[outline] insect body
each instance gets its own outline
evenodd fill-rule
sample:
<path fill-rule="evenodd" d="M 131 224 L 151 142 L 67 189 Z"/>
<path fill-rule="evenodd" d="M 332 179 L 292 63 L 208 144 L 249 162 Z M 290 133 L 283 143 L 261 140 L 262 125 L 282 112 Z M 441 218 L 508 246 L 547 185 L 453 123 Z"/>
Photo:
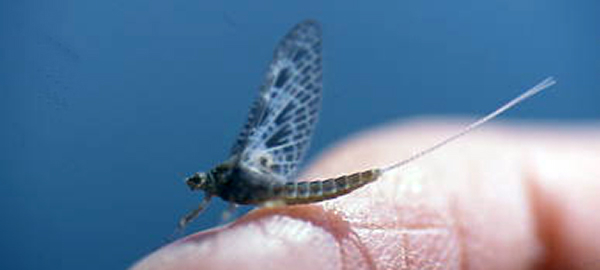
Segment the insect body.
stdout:
<path fill-rule="evenodd" d="M 374 169 L 330 179 L 317 181 L 290 182 L 284 183 L 267 181 L 261 178 L 261 175 L 254 175 L 253 173 L 243 169 L 233 167 L 229 164 L 222 164 L 207 173 L 197 173 L 186 180 L 187 183 L 192 190 L 204 190 L 208 196 L 216 195 L 227 201 L 238 204 L 258 204 L 269 202 L 288 205 L 317 202 L 337 197 L 348 193 L 360 187 L 376 180 L 381 173 L 380 169 Z"/>
<path fill-rule="evenodd" d="M 321 100 L 322 81 L 321 32 L 319 23 L 309 20 L 296 25 L 280 42 L 274 52 L 274 57 L 268 69 L 265 81 L 250 111 L 248 119 L 231 150 L 230 157 L 227 161 L 205 173 L 196 173 L 185 180 L 191 190 L 201 190 L 205 192 L 204 199 L 199 207 L 181 219 L 178 227 L 182 228 L 201 212 L 213 196 L 217 196 L 233 204 L 276 205 L 290 205 L 317 202 L 337 197 L 346 194 L 378 179 L 381 174 L 401 166 L 422 156 L 460 137 L 518 103 L 555 83 L 553 79 L 549 78 L 464 129 L 433 146 L 389 167 L 369 170 L 335 178 L 316 181 L 304 182 L 295 181 L 295 173 L 306 152 L 317 121 Z"/>

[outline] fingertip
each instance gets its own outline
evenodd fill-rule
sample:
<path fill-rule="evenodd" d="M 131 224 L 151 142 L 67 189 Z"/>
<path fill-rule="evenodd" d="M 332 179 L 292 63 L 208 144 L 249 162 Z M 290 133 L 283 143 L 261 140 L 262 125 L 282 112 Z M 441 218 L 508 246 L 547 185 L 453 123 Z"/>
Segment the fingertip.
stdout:
<path fill-rule="evenodd" d="M 343 197 L 322 203 L 300 206 L 256 210 L 227 226 L 196 234 L 176 242 L 150 255 L 135 265 L 134 269 L 419 269 L 427 268 L 473 269 L 532 269 L 536 267 L 579 266 L 572 269 L 594 267 L 594 252 L 600 250 L 596 229 L 600 219 L 593 215 L 594 205 L 600 205 L 597 180 L 600 145 L 596 136 L 586 141 L 572 134 L 561 138 L 546 138 L 552 131 L 534 132 L 505 127 L 491 126 L 400 169 L 386 174 L 378 181 Z M 394 163 L 454 132 L 460 125 L 431 122 L 385 127 L 362 134 L 339 145 L 315 162 L 303 176 L 304 180 L 333 177 Z M 564 162 L 565 150 L 569 155 L 569 162 Z M 563 256 L 553 261 L 550 257 Z M 551 245 L 560 247 L 553 251 Z"/>
<path fill-rule="evenodd" d="M 135 265 L 132 269 L 292 269 L 339 269 L 340 262 L 337 242 L 334 235 L 336 233 L 321 226 L 327 222 L 322 221 L 317 208 L 313 207 L 291 207 L 283 209 L 260 209 L 225 227 L 192 235 L 176 242 L 150 255 Z"/>

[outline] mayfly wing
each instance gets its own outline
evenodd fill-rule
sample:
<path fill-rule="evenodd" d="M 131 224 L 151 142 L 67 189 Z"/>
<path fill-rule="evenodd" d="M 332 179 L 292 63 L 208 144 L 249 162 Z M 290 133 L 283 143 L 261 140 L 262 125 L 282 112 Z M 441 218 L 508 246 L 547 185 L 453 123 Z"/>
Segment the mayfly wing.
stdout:
<path fill-rule="evenodd" d="M 297 25 L 286 34 L 276 47 L 273 59 L 269 66 L 264 83 L 258 96 L 251 108 L 248 119 L 231 151 L 231 155 L 242 169 L 249 170 L 262 176 L 266 179 L 281 182 L 291 181 L 308 148 L 317 121 L 322 95 L 322 79 L 321 32 L 320 25 L 314 21 L 305 21 Z"/>

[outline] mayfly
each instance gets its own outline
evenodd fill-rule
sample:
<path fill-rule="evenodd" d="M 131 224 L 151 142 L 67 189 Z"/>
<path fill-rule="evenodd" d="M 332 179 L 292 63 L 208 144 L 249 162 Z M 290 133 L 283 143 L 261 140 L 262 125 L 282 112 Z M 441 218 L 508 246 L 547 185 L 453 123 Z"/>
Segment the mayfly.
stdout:
<path fill-rule="evenodd" d="M 295 181 L 295 174 L 308 148 L 317 120 L 321 102 L 322 82 L 322 47 L 320 26 L 316 21 L 308 20 L 295 25 L 282 39 L 277 46 L 259 94 L 252 106 L 247 121 L 232 148 L 228 160 L 205 173 L 199 172 L 186 179 L 186 183 L 192 191 L 203 190 L 205 195 L 200 205 L 180 220 L 179 225 L 180 229 L 197 217 L 210 201 L 212 197 L 217 196 L 234 205 L 291 205 L 318 202 L 342 196 L 378 179 L 382 174 L 417 159 L 460 137 L 522 101 L 554 84 L 555 80 L 548 78 L 479 120 L 469 125 L 457 133 L 422 151 L 402 161 L 384 168 L 377 168 L 329 179 L 316 181 Z"/>

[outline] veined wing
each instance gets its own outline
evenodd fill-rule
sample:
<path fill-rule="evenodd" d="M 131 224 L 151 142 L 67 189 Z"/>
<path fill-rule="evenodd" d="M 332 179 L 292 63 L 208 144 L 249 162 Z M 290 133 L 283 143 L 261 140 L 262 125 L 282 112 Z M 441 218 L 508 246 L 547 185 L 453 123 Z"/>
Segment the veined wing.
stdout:
<path fill-rule="evenodd" d="M 247 121 L 231 151 L 232 156 L 237 160 L 242 169 L 251 171 L 266 179 L 282 182 L 292 181 L 295 173 L 307 150 L 316 124 L 320 107 L 322 85 L 321 32 L 320 25 L 314 21 L 305 21 L 295 26 L 280 42 L 274 52 L 274 57 L 268 69 L 265 80 L 258 97 L 253 104 Z"/>

